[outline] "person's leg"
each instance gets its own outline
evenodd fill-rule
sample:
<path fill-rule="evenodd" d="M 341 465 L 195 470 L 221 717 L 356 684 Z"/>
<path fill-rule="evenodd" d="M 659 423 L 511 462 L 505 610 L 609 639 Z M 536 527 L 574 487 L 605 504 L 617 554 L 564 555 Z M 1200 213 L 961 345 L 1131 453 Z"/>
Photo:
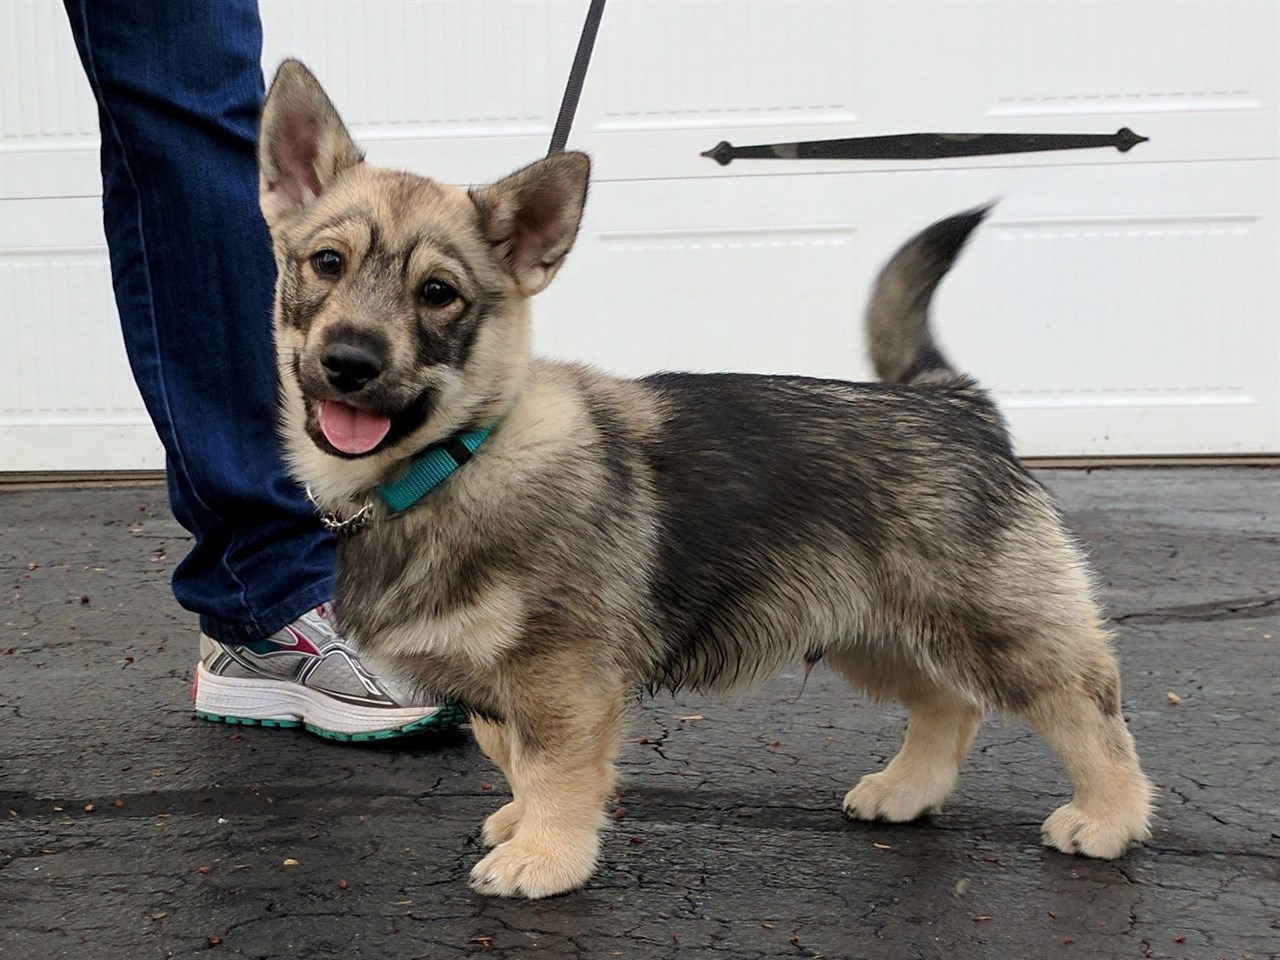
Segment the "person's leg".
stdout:
<path fill-rule="evenodd" d="M 347 740 L 380 739 L 458 723 L 462 713 L 398 690 L 363 667 L 358 654 L 331 627 L 326 604 L 333 591 L 334 542 L 282 464 L 276 432 L 276 370 L 269 322 L 275 265 L 258 203 L 255 132 L 264 92 L 261 70 L 261 26 L 255 0 L 64 0 L 80 56 L 100 109 L 105 224 L 116 296 L 128 355 L 144 401 L 166 449 L 170 499 L 175 516 L 195 536 L 195 546 L 175 572 L 173 587 L 178 602 L 199 615 L 203 636 L 194 692 L 196 715 L 215 720 L 306 727 L 321 735 Z"/>
<path fill-rule="evenodd" d="M 174 575 L 174 594 L 183 606 L 200 614 L 202 631 L 219 641 L 240 642 L 263 639 L 332 596 L 333 545 L 305 497 L 281 465 L 276 432 L 276 377 L 270 331 L 270 306 L 274 275 L 269 239 L 257 204 L 256 123 L 263 96 L 260 25 L 256 0 L 209 0 L 175 3 L 170 0 L 65 0 L 72 30 L 100 110 L 105 221 L 116 295 L 129 357 L 146 406 L 166 448 L 171 508 L 197 542 Z"/>

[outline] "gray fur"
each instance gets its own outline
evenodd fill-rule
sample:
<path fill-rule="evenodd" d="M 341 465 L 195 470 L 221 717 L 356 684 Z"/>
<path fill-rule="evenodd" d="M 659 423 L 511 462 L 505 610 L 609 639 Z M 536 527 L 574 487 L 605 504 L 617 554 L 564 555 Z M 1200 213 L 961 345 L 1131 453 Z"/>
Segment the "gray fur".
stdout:
<path fill-rule="evenodd" d="M 927 228 L 902 247 L 886 265 L 877 278 L 867 313 L 867 327 L 870 353 L 877 376 L 886 383 L 905 384 L 944 383 L 958 376 L 939 351 L 929 327 L 929 307 L 937 287 L 953 265 L 972 233 L 988 215 L 992 207 L 988 205 L 946 218 Z"/>
<path fill-rule="evenodd" d="M 586 189 L 586 157 L 569 155 L 537 164 L 472 195 L 351 161 L 319 196 L 291 214 L 266 194 L 282 277 L 276 303 L 286 441 L 296 473 L 337 513 L 357 510 L 423 448 L 495 419 L 494 433 L 469 462 L 413 508 L 393 516 L 374 499 L 374 523 L 340 546 L 337 609 L 343 630 L 384 666 L 468 707 L 480 742 L 513 784 L 514 801 L 487 821 L 484 838 L 495 847 L 472 874 L 482 892 L 544 896 L 580 885 L 591 875 L 625 700 L 637 690 L 689 688 L 718 693 L 759 681 L 790 664 L 826 662 L 869 694 L 904 701 L 911 715 L 905 749 L 884 771 L 866 776 L 844 801 L 848 816 L 912 820 L 943 800 L 986 708 L 1026 715 L 1061 753 L 1078 791 L 1045 823 L 1047 844 L 1109 858 L 1146 834 L 1151 794 L 1119 712 L 1119 675 L 1082 555 L 1050 499 L 1013 456 L 1004 422 L 988 395 L 942 360 L 928 328 L 928 300 L 985 210 L 943 220 L 906 244 L 882 271 L 867 315 L 873 356 L 882 377 L 905 385 L 742 375 L 665 374 L 634 381 L 529 356 L 527 299 L 551 280 L 572 245 Z M 331 387 L 310 372 L 327 344 L 379 342 L 387 372 L 343 401 L 392 415 L 393 433 L 368 456 L 338 456 L 316 437 L 312 404 L 333 399 Z M 350 274 L 325 286 L 300 267 L 313 252 L 304 238 L 328 228 L 350 259 Z M 433 271 L 447 270 L 462 296 L 449 313 L 413 311 L 405 297 Z M 316 141 L 344 143 L 345 131 L 326 130 Z M 424 271 L 382 269 L 397 258 Z M 263 126 L 267 151 L 281 132 Z M 324 227 L 335 218 L 365 226 Z"/>

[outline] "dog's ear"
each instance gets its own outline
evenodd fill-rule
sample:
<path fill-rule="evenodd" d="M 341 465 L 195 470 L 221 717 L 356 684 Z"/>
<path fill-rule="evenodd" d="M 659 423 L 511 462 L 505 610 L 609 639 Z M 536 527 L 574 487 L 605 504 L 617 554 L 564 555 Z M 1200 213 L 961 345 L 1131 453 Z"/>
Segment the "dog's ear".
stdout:
<path fill-rule="evenodd" d="M 522 294 L 532 297 L 548 285 L 572 246 L 577 234 L 586 198 L 590 167 L 588 155 L 578 152 L 555 153 L 522 169 L 487 187 L 471 190 L 471 197 L 479 212 L 481 227 L 485 237 L 513 276 Z"/>
<path fill-rule="evenodd" d="M 363 161 L 363 156 L 356 147 L 332 103 L 312 73 L 298 60 L 286 60 L 279 68 L 264 103 L 259 133 L 258 160 L 260 179 L 260 202 L 264 216 L 272 228 L 282 218 L 303 209 L 323 192 L 341 173 Z"/>

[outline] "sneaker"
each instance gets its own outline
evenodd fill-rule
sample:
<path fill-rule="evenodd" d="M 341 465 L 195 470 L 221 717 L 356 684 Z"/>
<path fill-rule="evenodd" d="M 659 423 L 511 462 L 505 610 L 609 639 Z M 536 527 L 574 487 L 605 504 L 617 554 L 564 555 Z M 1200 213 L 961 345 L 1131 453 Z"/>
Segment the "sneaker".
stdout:
<path fill-rule="evenodd" d="M 201 659 L 193 679 L 192 697 L 197 718 L 227 723 L 276 727 L 302 727 L 318 736 L 341 741 L 383 740 L 451 728 L 466 721 L 466 713 L 449 703 L 424 703 L 395 689 L 385 678 L 376 678 L 363 667 L 357 652 L 334 630 L 327 604 L 316 608 L 266 639 L 247 644 L 227 645 L 201 634 Z"/>

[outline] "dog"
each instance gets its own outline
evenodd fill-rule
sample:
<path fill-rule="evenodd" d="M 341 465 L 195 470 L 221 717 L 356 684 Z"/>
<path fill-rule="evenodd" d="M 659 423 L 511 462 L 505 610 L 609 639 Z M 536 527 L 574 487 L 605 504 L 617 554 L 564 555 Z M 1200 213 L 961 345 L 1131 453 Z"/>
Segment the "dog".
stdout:
<path fill-rule="evenodd" d="M 281 376 L 283 442 L 288 463 L 339 532 L 336 611 L 340 627 L 376 664 L 466 708 L 478 743 L 506 776 L 514 798 L 486 819 L 481 835 L 489 851 L 471 870 L 471 886 L 483 894 L 540 898 L 582 887 L 595 871 L 623 717 L 635 692 L 688 689 L 714 694 L 762 680 L 787 665 L 824 663 L 871 696 L 903 702 L 909 714 L 903 749 L 883 770 L 863 776 L 842 802 L 848 818 L 908 822 L 941 807 L 987 709 L 1027 718 L 1060 755 L 1075 794 L 1043 823 L 1043 842 L 1064 852 L 1111 859 L 1148 836 L 1153 796 L 1121 713 L 1120 675 L 1082 554 L 1050 497 L 1015 458 L 1003 418 L 989 396 L 942 357 L 927 324 L 930 297 L 987 211 L 975 210 L 937 222 L 904 245 L 879 274 L 867 314 L 877 384 L 783 376 L 665 373 L 633 381 L 531 356 L 530 299 L 550 283 L 573 245 L 588 190 L 589 160 L 583 153 L 556 153 L 487 186 L 468 190 L 366 164 L 322 87 L 299 61 L 281 65 L 264 103 L 258 152 L 262 206 L 279 270 L 273 321 Z"/>

